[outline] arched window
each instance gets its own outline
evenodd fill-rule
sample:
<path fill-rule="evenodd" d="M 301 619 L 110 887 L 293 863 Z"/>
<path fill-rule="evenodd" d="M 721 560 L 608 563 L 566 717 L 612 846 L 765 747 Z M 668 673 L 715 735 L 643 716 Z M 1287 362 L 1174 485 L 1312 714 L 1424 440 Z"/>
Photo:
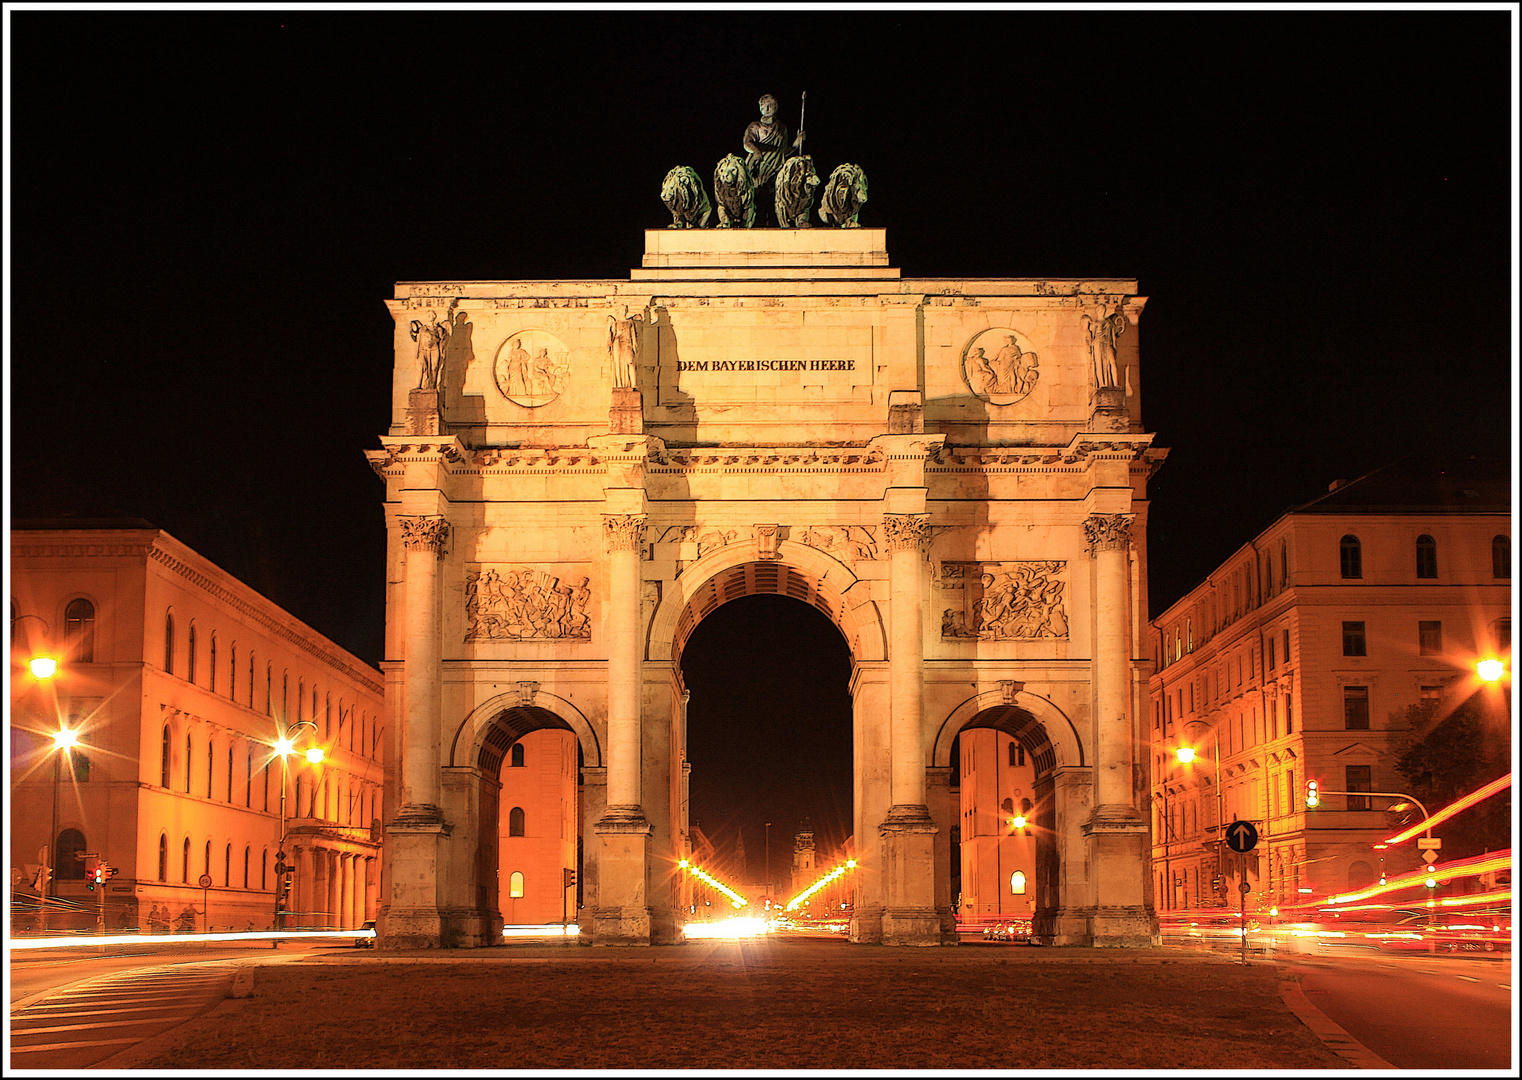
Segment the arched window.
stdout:
<path fill-rule="evenodd" d="M 233 801 L 233 775 L 234 749 L 232 745 L 229 745 L 227 757 L 227 791 L 226 800 L 230 805 Z"/>
<path fill-rule="evenodd" d="M 207 748 L 207 792 L 206 796 L 209 801 L 213 796 L 214 752 L 214 741 L 209 737 Z"/>
<path fill-rule="evenodd" d="M 193 621 L 189 624 L 187 641 L 188 649 L 187 672 L 186 680 L 194 684 L 196 680 L 197 625 Z"/>
<path fill-rule="evenodd" d="M 55 880 L 83 880 L 85 876 L 85 862 L 75 854 L 87 850 L 84 834 L 78 830 L 72 828 L 61 831 L 56 837 L 53 863 Z"/>
<path fill-rule="evenodd" d="M 1340 543 L 1340 561 L 1341 577 L 1345 579 L 1361 579 L 1362 575 L 1361 564 L 1361 545 L 1359 540 L 1355 535 L 1347 534 L 1342 537 Z"/>
<path fill-rule="evenodd" d="M 208 839 L 205 843 L 204 849 L 203 870 L 203 875 L 210 876 L 211 841 Z"/>
<path fill-rule="evenodd" d="M 509 818 L 509 837 L 520 837 L 525 836 L 525 818 L 523 808 L 514 806 L 510 811 Z"/>
<path fill-rule="evenodd" d="M 1274 579 L 1272 558 L 1271 555 L 1265 558 L 1266 584 L 1266 591 L 1269 596 L 1273 595 L 1274 587 Z"/>
<path fill-rule="evenodd" d="M 272 716 L 272 664 L 267 664 L 266 673 L 266 716 Z"/>
<path fill-rule="evenodd" d="M 191 793 L 192 779 L 193 743 L 193 738 L 191 733 L 187 731 L 185 751 L 186 763 L 186 786 L 185 790 L 187 794 Z"/>
<path fill-rule="evenodd" d="M 209 649 L 209 690 L 215 694 L 216 688 L 216 678 L 218 655 L 218 641 L 217 634 L 213 632 Z"/>
<path fill-rule="evenodd" d="M 237 650 L 235 641 L 230 648 L 230 663 L 228 679 L 228 694 L 230 700 L 236 700 Z"/>
<path fill-rule="evenodd" d="M 1011 874 L 1010 883 L 1010 890 L 1013 895 L 1023 895 L 1026 891 L 1026 875 L 1021 871 L 1015 871 Z"/>
<path fill-rule="evenodd" d="M 174 621 L 172 613 L 166 613 L 165 624 L 164 647 L 164 670 L 168 673 L 173 673 L 174 642 Z"/>
<path fill-rule="evenodd" d="M 247 752 L 246 765 L 245 806 L 251 809 L 252 779 L 252 765 L 254 752 L 251 746 Z"/>
<path fill-rule="evenodd" d="M 250 847 L 246 846 L 243 858 L 243 888 L 248 889 L 250 885 L 250 856 L 251 852 Z"/>
<path fill-rule="evenodd" d="M 288 720 L 289 715 L 288 698 L 288 672 L 283 672 L 282 681 L 282 705 L 281 716 L 282 720 Z M 298 697 L 298 709 L 300 704 Z"/>
<path fill-rule="evenodd" d="M 525 761 L 525 751 L 522 743 L 516 743 L 511 747 L 510 754 L 510 767 L 519 768 L 524 767 Z"/>
<path fill-rule="evenodd" d="M 1416 577 L 1426 579 L 1432 579 L 1437 577 L 1437 548 L 1435 540 L 1432 536 L 1424 534 L 1417 538 L 1416 545 Z"/>
<path fill-rule="evenodd" d="M 80 598 L 70 602 L 65 609 L 64 628 L 66 638 L 73 643 L 73 657 L 77 663 L 94 663 L 94 634 L 95 612 L 93 604 L 88 600 Z"/>
<path fill-rule="evenodd" d="M 311 714 L 314 720 L 316 716 L 318 707 L 318 691 L 314 684 L 311 699 Z M 330 723 L 330 711 L 325 714 L 324 725 L 324 730 L 326 731 Z"/>
<path fill-rule="evenodd" d="M 164 724 L 161 743 L 161 763 L 160 786 L 166 789 L 170 786 L 171 740 L 170 725 Z"/>
<path fill-rule="evenodd" d="M 161 833 L 158 848 L 158 873 L 157 880 L 161 882 L 167 882 L 167 861 L 168 857 L 167 836 Z"/>
<path fill-rule="evenodd" d="M 1008 753 L 1010 766 L 1025 766 L 1025 752 L 1022 744 L 1017 741 L 1013 741 L 1009 744 Z"/>
<path fill-rule="evenodd" d="M 304 680 L 298 681 L 298 693 L 297 697 L 298 701 L 297 721 L 300 722 L 303 718 L 302 714 L 305 694 Z M 311 719 L 315 720 L 315 703 Z M 288 685 L 288 674 L 285 678 Z"/>
<path fill-rule="evenodd" d="M 225 847 L 224 866 L 224 887 L 230 887 L 231 881 L 231 866 L 232 846 L 229 842 Z"/>
<path fill-rule="evenodd" d="M 1492 552 L 1493 578 L 1508 580 L 1511 578 L 1510 557 L 1510 541 L 1507 535 L 1496 535 L 1492 541 Z"/>
<path fill-rule="evenodd" d="M 1194 642 L 1192 630 L 1192 618 L 1186 618 L 1185 630 L 1186 636 L 1186 652 L 1194 652 Z"/>
<path fill-rule="evenodd" d="M 522 898 L 524 895 L 524 876 L 522 872 L 515 871 L 510 875 L 509 888 L 509 896 L 512 898 Z"/>
<path fill-rule="evenodd" d="M 255 653 L 251 650 L 249 655 L 248 674 L 248 708 L 254 709 L 255 683 Z"/>
<path fill-rule="evenodd" d="M 188 884 L 189 880 L 190 852 L 190 840 L 187 836 L 184 840 L 182 850 L 182 881 Z"/>
<path fill-rule="evenodd" d="M 263 775 L 263 802 L 262 807 L 266 813 L 269 809 L 269 786 L 270 764 L 267 760 L 262 769 Z"/>
<path fill-rule="evenodd" d="M 261 854 L 261 869 L 260 886 L 261 890 L 267 890 L 268 886 L 267 880 L 268 864 L 268 852 L 265 848 Z"/>
<path fill-rule="evenodd" d="M 1281 542 L 1280 551 L 1281 588 L 1288 588 L 1287 549 L 1287 542 Z"/>

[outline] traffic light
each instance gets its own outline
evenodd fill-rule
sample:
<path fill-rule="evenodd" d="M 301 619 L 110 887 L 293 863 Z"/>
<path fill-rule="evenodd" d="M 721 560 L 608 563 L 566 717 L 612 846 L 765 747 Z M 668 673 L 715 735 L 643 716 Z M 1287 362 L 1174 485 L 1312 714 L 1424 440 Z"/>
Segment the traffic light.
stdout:
<path fill-rule="evenodd" d="M 85 872 L 85 881 L 87 890 L 92 892 L 96 890 L 97 886 L 101 880 L 98 862 L 92 861 L 86 865 Z"/>
<path fill-rule="evenodd" d="M 1305 805 L 1307 809 L 1313 809 L 1319 807 L 1319 786 L 1317 781 L 1308 779 L 1307 784 L 1305 800 Z"/>
<path fill-rule="evenodd" d="M 46 890 L 51 878 L 52 870 L 45 864 L 39 866 L 36 874 L 33 880 L 33 887 L 39 892 Z"/>
<path fill-rule="evenodd" d="M 563 867 L 563 888 L 570 888 L 576 884 L 576 870 Z"/>

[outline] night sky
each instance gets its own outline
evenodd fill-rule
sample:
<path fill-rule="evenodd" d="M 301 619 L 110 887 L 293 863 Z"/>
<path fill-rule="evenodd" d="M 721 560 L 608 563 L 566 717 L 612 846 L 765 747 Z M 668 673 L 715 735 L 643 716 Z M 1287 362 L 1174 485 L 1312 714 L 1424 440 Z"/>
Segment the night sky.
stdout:
<path fill-rule="evenodd" d="M 690 163 L 703 175 L 738 144 L 762 91 L 777 95 L 790 128 L 806 90 L 808 147 L 822 168 L 860 163 L 871 185 L 861 224 L 886 228 L 891 261 L 907 276 L 1134 276 L 1150 300 L 1141 322 L 1143 420 L 1172 455 L 1151 486 L 1151 608 L 1157 614 L 1286 508 L 1424 446 L 1509 455 L 1513 420 L 1512 14 L 1505 12 L 1078 12 L 431 13 L 11 12 L 8 371 L 12 516 L 147 517 L 364 659 L 382 660 L 383 488 L 361 455 L 388 426 L 392 322 L 382 302 L 398 279 L 626 278 L 642 252 L 642 230 L 670 223 L 657 191 L 669 167 Z M 774 848 L 806 812 L 829 842 L 850 831 L 849 723 L 844 644 L 801 609 L 748 603 L 702 627 L 691 645 L 693 817 L 719 838 L 743 824 L 753 865 L 770 819 Z M 795 639 L 796 651 L 764 661 L 736 641 Z M 791 757 L 760 753 L 780 740 Z"/>

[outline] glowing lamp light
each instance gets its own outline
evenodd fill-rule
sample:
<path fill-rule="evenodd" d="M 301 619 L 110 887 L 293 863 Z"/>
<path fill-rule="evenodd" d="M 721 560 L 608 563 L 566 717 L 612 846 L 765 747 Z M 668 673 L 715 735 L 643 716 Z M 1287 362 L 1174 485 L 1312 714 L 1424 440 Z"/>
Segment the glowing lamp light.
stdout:
<path fill-rule="evenodd" d="M 1011 826 L 1018 829 L 1022 829 L 1026 827 L 1026 818 L 1022 815 L 1017 815 L 1016 817 L 1012 818 L 1010 822 Z"/>
<path fill-rule="evenodd" d="M 290 739 L 283 736 L 276 739 L 274 745 L 274 749 L 277 755 L 284 757 L 292 753 L 294 748 L 294 742 Z"/>
<path fill-rule="evenodd" d="M 1430 889 L 1435 889 L 1438 883 L 1435 877 L 1430 876 L 1425 879 L 1425 886 Z"/>
<path fill-rule="evenodd" d="M 1184 746 L 1176 749 L 1175 754 L 1176 758 L 1179 762 L 1187 764 L 1191 762 L 1195 759 L 1196 753 L 1195 748 Z"/>
<path fill-rule="evenodd" d="M 323 748 L 314 746 L 305 751 L 305 756 L 309 763 L 314 764 L 319 764 L 324 760 L 325 754 Z"/>
<path fill-rule="evenodd" d="M 51 679 L 57 672 L 57 662 L 55 658 L 44 655 L 40 655 L 31 658 L 28 665 L 29 671 L 34 678 L 40 680 Z"/>
<path fill-rule="evenodd" d="M 1485 682 L 1495 682 L 1502 678 L 1505 672 L 1504 663 L 1499 659 L 1488 657 L 1477 662 L 1476 671 L 1479 677 Z"/>
<path fill-rule="evenodd" d="M 77 730 L 73 730 L 63 727 L 52 735 L 56 749 L 64 750 L 73 749 L 79 742 Z"/>
<path fill-rule="evenodd" d="M 689 860 L 684 858 L 679 861 L 679 867 L 685 869 L 690 866 Z"/>

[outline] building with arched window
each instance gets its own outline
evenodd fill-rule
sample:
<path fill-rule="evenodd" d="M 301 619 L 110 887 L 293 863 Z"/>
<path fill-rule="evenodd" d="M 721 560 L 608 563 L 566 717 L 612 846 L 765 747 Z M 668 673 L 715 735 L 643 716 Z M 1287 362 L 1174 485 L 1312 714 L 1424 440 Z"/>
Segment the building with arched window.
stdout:
<path fill-rule="evenodd" d="M 1221 851 L 1223 825 L 1237 819 L 1254 822 L 1261 839 L 1245 860 L 1250 905 L 1273 906 L 1331 896 L 1370 876 L 1371 846 L 1387 836 L 1383 810 L 1392 800 L 1371 795 L 1327 796 L 1314 814 L 1304 807 L 1305 782 L 1315 778 L 1324 792 L 1403 791 L 1395 763 L 1408 707 L 1432 700 L 1457 704 L 1477 690 L 1476 662 L 1486 655 L 1510 654 L 1510 478 L 1506 460 L 1415 455 L 1348 482 L 1335 482 L 1325 495 L 1286 512 L 1153 621 L 1147 722 L 1150 730 L 1154 884 L 1159 912 L 1238 904 L 1239 858 Z M 1196 646 L 1179 656 L 1172 644 L 1192 618 Z M 1181 746 L 1196 752 L 1192 763 L 1178 760 Z M 1414 851 L 1399 855 L 1415 865 Z"/>
<path fill-rule="evenodd" d="M 286 861 L 295 867 L 288 925 L 352 928 L 376 917 L 381 882 L 379 809 L 384 776 L 382 675 L 184 545 L 142 521 L 115 528 L 71 528 L 21 522 L 12 531 L 12 798 L 10 819 L 15 930 L 38 926 L 40 883 L 61 901 L 50 914 L 54 928 L 93 928 L 100 895 L 85 889 L 86 864 L 74 852 L 99 853 L 116 872 L 106 890 L 108 929 L 202 925 L 201 874 L 210 874 L 205 921 L 214 928 L 268 928 L 275 916 L 276 875 L 245 869 L 256 850 L 268 857 L 281 848 L 281 780 L 337 794 L 316 805 L 288 802 Z M 328 733 L 315 732 L 327 755 L 320 767 L 293 755 L 286 778 L 271 748 L 279 730 L 297 718 L 284 715 L 278 685 L 274 702 L 264 700 L 265 682 L 239 670 L 238 642 L 251 665 L 255 656 L 342 702 Z M 78 732 L 79 745 L 60 761 L 57 833 L 52 840 L 54 717 Z M 41 683 L 26 673 L 25 660 L 40 650 L 59 658 L 56 676 Z M 218 642 L 231 642 L 220 662 L 230 666 L 216 672 Z M 361 724 L 370 738 L 352 739 Z M 304 728 L 299 749 L 315 734 Z"/>
<path fill-rule="evenodd" d="M 564 871 L 576 869 L 579 813 L 578 750 L 574 736 L 570 731 L 542 730 L 525 734 L 509 748 L 501 775 L 498 873 L 503 919 L 506 924 L 540 924 L 560 921 L 565 912 L 574 920 L 577 909 L 575 886 L 565 887 Z"/>

